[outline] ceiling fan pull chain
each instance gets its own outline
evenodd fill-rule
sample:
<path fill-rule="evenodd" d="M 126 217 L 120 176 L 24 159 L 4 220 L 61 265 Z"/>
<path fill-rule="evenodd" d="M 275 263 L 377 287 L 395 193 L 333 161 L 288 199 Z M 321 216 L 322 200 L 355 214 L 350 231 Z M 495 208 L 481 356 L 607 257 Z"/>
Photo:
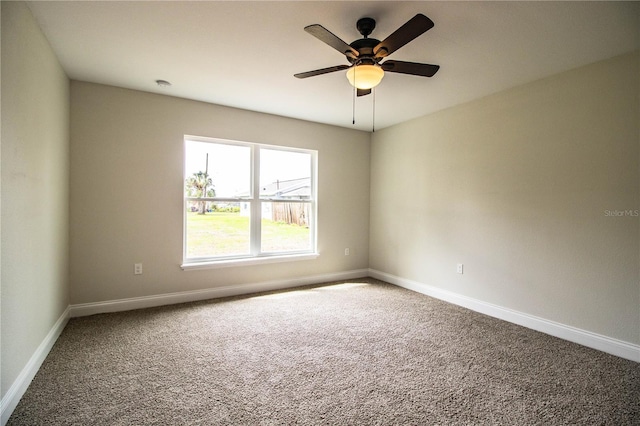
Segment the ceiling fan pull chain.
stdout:
<path fill-rule="evenodd" d="M 374 87 L 372 91 L 373 99 L 372 98 L 373 103 L 372 112 L 372 133 L 376 132 L 375 131 L 375 117 L 376 97 L 376 88 Z"/>
<path fill-rule="evenodd" d="M 353 87 L 352 113 L 352 124 L 355 125 L 355 109 L 356 97 L 357 89 L 354 83 Z M 355 69 L 354 71 L 354 81 L 355 83 Z"/>

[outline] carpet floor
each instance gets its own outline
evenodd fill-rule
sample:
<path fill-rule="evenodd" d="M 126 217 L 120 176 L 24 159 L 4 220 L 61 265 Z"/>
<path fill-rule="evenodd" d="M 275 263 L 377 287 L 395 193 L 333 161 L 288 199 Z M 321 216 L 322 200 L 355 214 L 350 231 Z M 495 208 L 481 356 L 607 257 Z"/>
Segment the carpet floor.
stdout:
<path fill-rule="evenodd" d="M 276 292 L 71 319 L 10 418 L 8 425 L 278 425 L 301 424 L 355 425 L 495 424 L 508 425 L 640 425 L 640 364 L 577 345 L 376 280 L 364 279 Z"/>

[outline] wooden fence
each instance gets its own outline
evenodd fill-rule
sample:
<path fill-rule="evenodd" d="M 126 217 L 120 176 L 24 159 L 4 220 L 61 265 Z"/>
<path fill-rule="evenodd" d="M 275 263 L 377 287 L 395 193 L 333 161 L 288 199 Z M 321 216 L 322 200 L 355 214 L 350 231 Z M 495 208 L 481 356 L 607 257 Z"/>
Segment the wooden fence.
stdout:
<path fill-rule="evenodd" d="M 300 226 L 308 227 L 309 210 L 310 204 L 306 203 L 274 202 L 272 205 L 272 220 L 279 222 L 283 222 L 289 224 L 296 224 Z"/>

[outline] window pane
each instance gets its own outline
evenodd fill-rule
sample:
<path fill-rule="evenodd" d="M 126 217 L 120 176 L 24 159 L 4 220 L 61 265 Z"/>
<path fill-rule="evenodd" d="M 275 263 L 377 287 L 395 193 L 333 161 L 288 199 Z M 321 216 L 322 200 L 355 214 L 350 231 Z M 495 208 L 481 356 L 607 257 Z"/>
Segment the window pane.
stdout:
<path fill-rule="evenodd" d="M 245 255 L 250 254 L 250 202 L 237 203 L 192 201 L 187 201 L 186 224 L 186 258 L 222 256 Z M 200 213 L 204 210 L 204 214 Z"/>
<path fill-rule="evenodd" d="M 302 251 L 311 249 L 310 213 L 311 207 L 311 203 L 289 202 L 262 202 L 261 249 L 262 252 L 279 252 Z"/>
<path fill-rule="evenodd" d="M 191 186 L 191 192 L 188 184 L 186 196 L 191 197 L 215 197 L 230 198 L 250 195 L 251 169 L 251 147 L 194 141 L 187 141 L 186 146 L 185 175 L 187 182 L 190 178 L 204 180 L 207 176 L 210 182 L 206 187 L 206 194 L 202 192 L 203 184 Z"/>
<path fill-rule="evenodd" d="M 260 198 L 265 199 L 292 200 L 307 200 L 311 198 L 311 155 L 307 153 L 296 152 L 268 149 L 260 149 Z"/>

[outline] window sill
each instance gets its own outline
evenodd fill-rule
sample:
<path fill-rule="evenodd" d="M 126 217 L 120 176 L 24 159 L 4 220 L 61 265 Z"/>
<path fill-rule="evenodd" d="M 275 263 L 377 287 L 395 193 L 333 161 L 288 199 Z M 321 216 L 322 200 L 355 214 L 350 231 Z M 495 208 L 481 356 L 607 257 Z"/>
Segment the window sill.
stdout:
<path fill-rule="evenodd" d="M 194 262 L 184 263 L 180 266 L 185 271 L 205 269 L 215 269 L 220 268 L 257 265 L 286 262 L 309 260 L 316 259 L 319 255 L 319 253 L 304 253 L 306 254 L 269 256 L 259 257 L 213 261 Z"/>

